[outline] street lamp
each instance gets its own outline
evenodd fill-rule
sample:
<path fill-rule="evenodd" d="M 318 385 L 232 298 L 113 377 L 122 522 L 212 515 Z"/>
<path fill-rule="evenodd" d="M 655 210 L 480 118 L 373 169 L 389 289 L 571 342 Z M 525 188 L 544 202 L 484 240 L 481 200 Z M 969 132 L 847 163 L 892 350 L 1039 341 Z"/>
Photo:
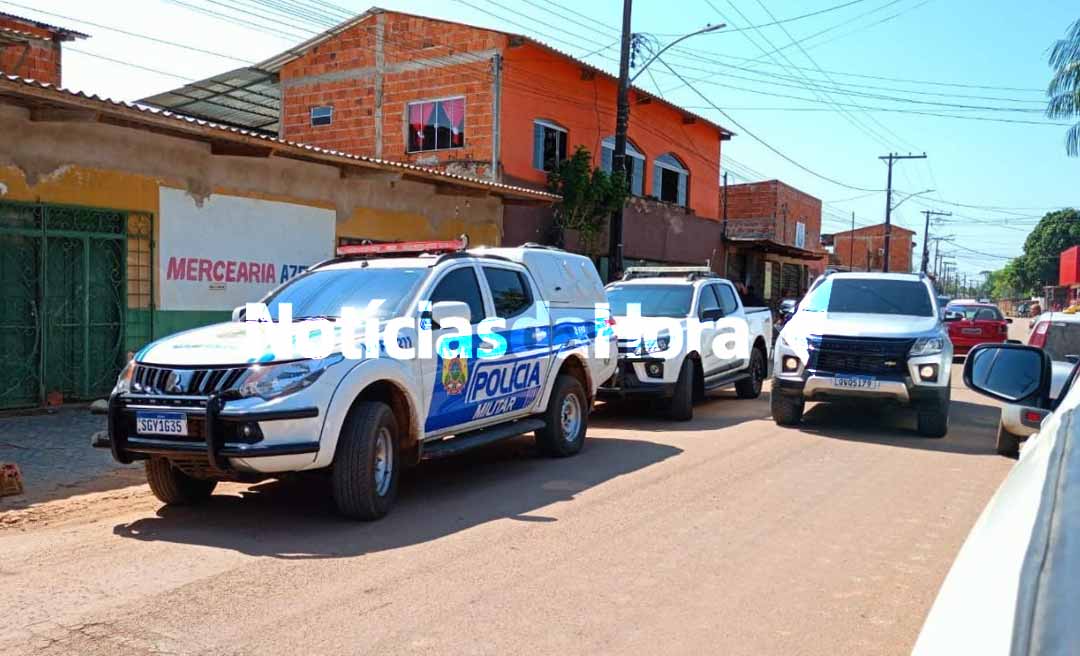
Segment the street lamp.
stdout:
<path fill-rule="evenodd" d="M 897 203 L 890 209 L 895 210 L 904 202 L 911 198 L 935 192 L 935 189 L 927 189 L 922 191 L 914 193 L 909 194 Z"/>
<path fill-rule="evenodd" d="M 720 24 L 706 27 L 676 39 L 657 51 L 640 69 L 632 78 L 630 74 L 630 56 L 633 38 L 631 30 L 632 0 L 624 0 L 621 44 L 619 84 L 617 98 L 617 110 L 615 140 L 612 162 L 612 171 L 626 171 L 627 138 L 630 108 L 629 103 L 629 92 L 632 82 L 639 76 L 662 54 L 675 45 L 694 36 L 715 31 L 727 26 Z M 609 255 L 608 278 L 610 282 L 623 270 L 623 211 L 620 207 L 612 215 L 609 232 Z"/>

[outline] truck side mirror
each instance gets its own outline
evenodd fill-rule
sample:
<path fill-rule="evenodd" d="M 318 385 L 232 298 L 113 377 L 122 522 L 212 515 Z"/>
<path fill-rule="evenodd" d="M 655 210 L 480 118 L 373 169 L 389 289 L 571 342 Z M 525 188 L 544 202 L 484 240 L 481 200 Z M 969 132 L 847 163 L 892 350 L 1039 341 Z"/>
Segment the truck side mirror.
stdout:
<path fill-rule="evenodd" d="M 976 347 L 969 353 L 964 366 L 963 378 L 966 386 L 983 395 L 1008 403 L 1020 403 L 1047 408 L 1051 379 L 1051 359 L 1042 349 L 1026 345 L 1006 344 L 984 344 Z"/>
<path fill-rule="evenodd" d="M 440 301 L 433 304 L 431 310 L 431 319 L 434 327 L 441 327 L 448 319 L 463 319 L 467 323 L 471 323 L 471 311 L 468 304 L 460 301 Z"/>
<path fill-rule="evenodd" d="M 232 312 L 232 316 L 231 320 L 234 322 L 244 321 L 246 317 L 246 306 L 241 305 L 234 308 Z"/>

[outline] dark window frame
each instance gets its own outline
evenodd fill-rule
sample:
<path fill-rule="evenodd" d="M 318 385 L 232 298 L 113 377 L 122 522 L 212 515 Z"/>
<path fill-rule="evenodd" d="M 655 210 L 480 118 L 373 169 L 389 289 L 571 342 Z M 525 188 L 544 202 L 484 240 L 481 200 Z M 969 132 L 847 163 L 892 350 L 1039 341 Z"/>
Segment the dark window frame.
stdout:
<path fill-rule="evenodd" d="M 469 265 L 448 270 L 434 283 L 428 296 L 428 301 L 432 304 L 441 301 L 461 301 L 469 305 L 471 314 L 470 324 L 475 325 L 487 318 L 487 310 L 479 277 L 474 266 Z M 461 272 L 468 272 L 476 286 L 476 293 L 480 309 L 479 315 L 475 312 L 476 308 L 468 300 L 461 298 L 448 298 L 436 299 L 436 295 L 440 288 L 450 277 Z"/>
<path fill-rule="evenodd" d="M 333 125 L 333 119 L 334 109 L 333 105 L 320 105 L 318 106 L 311 106 L 309 114 L 311 127 L 323 127 Z M 327 110 L 328 113 L 325 117 L 325 122 L 322 122 L 324 117 L 317 117 L 316 113 L 321 110 Z"/>
<path fill-rule="evenodd" d="M 538 146 L 534 141 L 534 156 L 538 151 L 540 155 L 540 161 L 536 161 L 535 155 L 533 165 L 538 170 L 548 172 L 554 169 L 557 164 L 568 159 L 568 129 L 548 120 L 540 119 L 534 119 L 534 140 L 539 137 L 542 143 Z M 548 133 L 556 134 L 554 159 L 548 153 Z"/>
<path fill-rule="evenodd" d="M 490 293 L 495 314 L 495 318 L 502 319 L 511 319 L 523 315 L 534 305 L 535 299 L 531 285 L 526 275 L 519 270 L 503 267 L 482 265 L 481 268 Z M 499 307 L 499 301 L 496 297 L 496 289 L 489 272 L 499 272 L 515 276 L 524 293 L 524 301 L 520 308 L 513 313 L 503 314 Z"/>

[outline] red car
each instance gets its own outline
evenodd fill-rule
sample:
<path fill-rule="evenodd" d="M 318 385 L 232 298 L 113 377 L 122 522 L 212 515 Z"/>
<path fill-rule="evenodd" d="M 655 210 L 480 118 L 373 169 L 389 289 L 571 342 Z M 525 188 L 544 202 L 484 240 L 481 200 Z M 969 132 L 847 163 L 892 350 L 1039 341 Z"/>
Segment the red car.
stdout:
<path fill-rule="evenodd" d="M 1012 319 L 1005 318 L 996 306 L 984 304 L 967 304 L 959 305 L 953 304 L 946 307 L 946 320 L 950 339 L 954 347 L 954 355 L 962 356 L 975 346 L 982 343 L 1005 342 L 1008 337 L 1008 326 Z"/>

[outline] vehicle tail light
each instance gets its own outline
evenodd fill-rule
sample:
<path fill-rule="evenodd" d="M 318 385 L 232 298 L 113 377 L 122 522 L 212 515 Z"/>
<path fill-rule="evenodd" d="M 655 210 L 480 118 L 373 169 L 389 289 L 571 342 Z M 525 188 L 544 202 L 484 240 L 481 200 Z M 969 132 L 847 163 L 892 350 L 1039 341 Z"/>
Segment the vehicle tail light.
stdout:
<path fill-rule="evenodd" d="M 1040 412 L 1032 410 L 1028 410 L 1025 412 L 1024 419 L 1025 421 L 1031 423 L 1038 423 L 1042 421 L 1044 417 L 1044 414 Z"/>
<path fill-rule="evenodd" d="M 1039 348 L 1043 348 L 1046 342 L 1049 326 L 1049 322 L 1045 321 L 1038 324 L 1033 331 L 1029 339 L 1028 344 Z"/>
<path fill-rule="evenodd" d="M 1009 324 L 1003 323 L 999 325 L 1000 332 L 1003 336 L 1008 334 L 1008 325 Z"/>
<path fill-rule="evenodd" d="M 605 322 L 607 326 L 612 327 L 616 325 L 616 321 L 614 317 L 608 317 Z"/>

